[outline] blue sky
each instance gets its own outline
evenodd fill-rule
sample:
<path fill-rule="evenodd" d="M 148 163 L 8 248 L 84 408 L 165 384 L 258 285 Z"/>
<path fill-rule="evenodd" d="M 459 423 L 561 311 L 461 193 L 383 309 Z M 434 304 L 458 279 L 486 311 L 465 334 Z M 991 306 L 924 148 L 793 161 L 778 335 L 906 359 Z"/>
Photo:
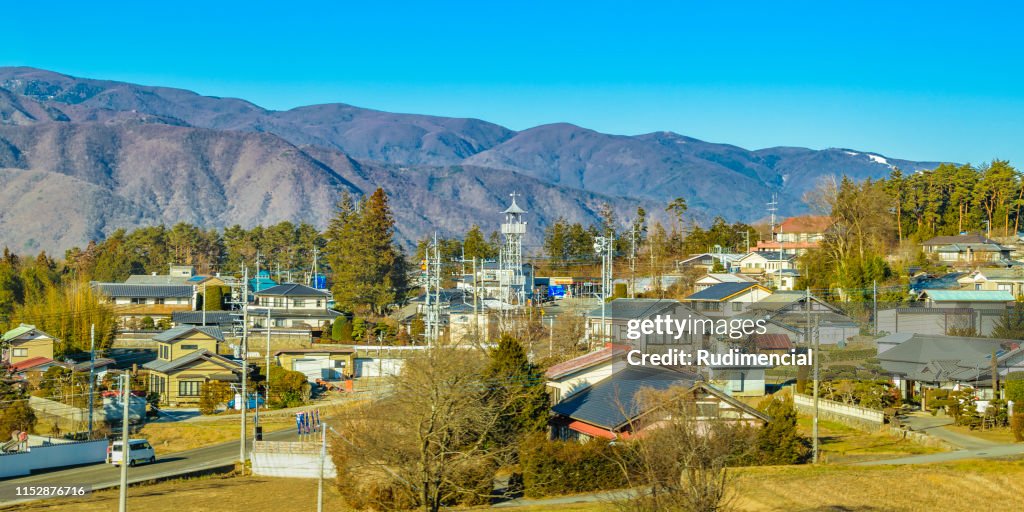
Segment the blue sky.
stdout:
<path fill-rule="evenodd" d="M 480 118 L 518 129 L 562 120 L 609 133 L 634 134 L 663 130 L 754 149 L 779 145 L 856 148 L 908 159 L 980 162 L 1003 157 L 1024 168 L 1024 39 L 1020 35 L 1021 6 L 996 1 L 981 7 L 949 2 L 684 2 L 476 2 L 221 2 L 129 3 L 48 2 L 43 10 L 31 1 L 5 6 L 0 65 L 28 65 L 75 75 L 180 87 L 211 95 L 241 97 L 268 108 L 283 109 L 314 103 L 341 102 L 382 110 Z"/>

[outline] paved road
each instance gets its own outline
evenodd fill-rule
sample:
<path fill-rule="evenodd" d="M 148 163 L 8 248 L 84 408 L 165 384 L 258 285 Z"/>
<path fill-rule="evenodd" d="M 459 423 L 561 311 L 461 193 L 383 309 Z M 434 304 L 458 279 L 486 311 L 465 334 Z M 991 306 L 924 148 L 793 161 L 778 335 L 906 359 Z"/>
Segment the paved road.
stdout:
<path fill-rule="evenodd" d="M 998 443 L 947 429 L 945 427 L 953 424 L 953 420 L 945 416 L 934 416 L 922 413 L 916 413 L 903 418 L 904 424 L 914 431 L 921 432 L 946 442 L 953 447 L 965 450 L 984 449 L 999 445 Z"/>
<path fill-rule="evenodd" d="M 924 464 L 946 462 L 967 459 L 990 458 L 1011 458 L 1024 455 L 1024 444 L 1008 444 L 1004 445 L 994 444 L 986 448 L 981 448 L 912 456 L 891 459 L 859 462 L 854 464 L 863 466 L 876 465 L 897 465 Z"/>
<path fill-rule="evenodd" d="M 129 483 L 133 483 L 168 477 L 231 465 L 238 459 L 239 445 L 238 440 L 191 450 L 168 454 L 162 457 L 157 453 L 158 460 L 155 464 L 133 467 L 128 470 Z M 38 485 L 90 485 L 95 490 L 119 485 L 120 469 L 110 464 L 97 464 L 36 474 L 9 480 L 0 481 L 0 507 L 31 500 L 13 500 L 15 486 Z M 264 439 L 270 441 L 289 441 L 298 439 L 294 429 L 265 433 Z"/>

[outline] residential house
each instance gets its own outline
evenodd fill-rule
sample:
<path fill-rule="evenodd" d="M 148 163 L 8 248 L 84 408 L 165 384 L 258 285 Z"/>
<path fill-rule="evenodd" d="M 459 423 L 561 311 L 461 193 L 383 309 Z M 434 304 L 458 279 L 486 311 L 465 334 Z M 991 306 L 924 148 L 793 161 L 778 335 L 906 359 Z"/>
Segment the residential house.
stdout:
<path fill-rule="evenodd" d="M 714 285 L 683 298 L 683 302 L 707 317 L 718 318 L 731 317 L 749 310 L 753 304 L 771 295 L 773 291 L 755 282 L 727 282 Z"/>
<path fill-rule="evenodd" d="M 759 353 L 774 354 L 772 353 L 782 354 L 786 354 L 795 347 L 788 334 L 774 333 L 766 333 L 764 334 L 753 334 L 750 338 L 751 347 L 755 352 Z"/>
<path fill-rule="evenodd" d="M 694 254 L 683 260 L 676 261 L 675 267 L 678 272 L 685 268 L 695 268 L 709 272 L 713 270 L 717 263 L 723 271 L 728 271 L 736 267 L 737 263 L 744 255 L 736 253 L 709 252 L 709 253 Z"/>
<path fill-rule="evenodd" d="M 806 339 L 806 331 L 809 325 L 814 328 L 817 343 L 824 345 L 836 344 L 842 346 L 851 338 L 860 333 L 860 324 L 838 308 L 812 294 L 808 297 L 807 291 L 778 291 L 750 306 L 757 317 L 790 327 L 801 339 Z M 769 329 L 769 333 L 787 334 L 788 333 Z"/>
<path fill-rule="evenodd" d="M 125 280 L 124 284 L 140 285 L 181 285 L 190 284 L 190 280 L 195 274 L 194 267 L 190 266 L 171 265 L 169 273 L 165 275 L 161 275 L 156 272 L 149 274 L 137 274 L 131 275 Z"/>
<path fill-rule="evenodd" d="M 645 334 L 636 339 L 629 339 L 629 322 L 634 321 L 654 320 L 658 317 L 680 320 L 707 320 L 707 316 L 678 301 L 670 299 L 633 299 L 619 298 L 606 303 L 603 308 L 598 306 L 587 313 L 587 332 L 589 337 L 603 344 L 608 342 L 623 345 L 629 345 L 648 353 L 664 353 L 669 349 L 691 349 L 706 347 L 711 339 L 711 332 L 685 332 L 677 337 L 675 333 Z"/>
<path fill-rule="evenodd" d="M 1008 268 L 986 268 L 980 269 L 971 275 L 971 286 L 974 290 L 997 291 L 1003 291 L 1008 292 L 1015 297 L 1024 297 L 1024 267 L 1012 267 Z"/>
<path fill-rule="evenodd" d="M 553 415 L 549 423 L 552 439 L 586 441 L 593 438 L 614 439 L 628 439 L 656 427 L 666 418 L 661 410 L 644 404 L 641 390 L 663 391 L 674 388 L 684 392 L 678 399 L 692 400 L 696 404 L 697 421 L 724 420 L 760 426 L 770 421 L 769 417 L 702 380 L 700 376 L 689 372 L 659 367 L 627 366 L 561 400 L 551 408 Z"/>
<path fill-rule="evenodd" d="M 467 343 L 476 340 L 491 339 L 497 335 L 497 321 L 492 322 L 492 318 L 484 304 L 478 304 L 474 307 L 473 303 L 455 302 L 448 305 L 446 309 L 447 322 L 442 318 L 442 323 L 447 325 L 450 340 L 455 343 Z"/>
<path fill-rule="evenodd" d="M 779 252 L 761 251 L 753 251 L 743 256 L 737 263 L 740 273 L 757 276 L 768 275 L 781 271 L 796 268 L 796 256 L 792 254 L 787 254 Z"/>
<path fill-rule="evenodd" d="M 627 345 L 619 345 L 608 343 L 603 348 L 550 367 L 545 371 L 546 387 L 553 405 L 568 398 L 578 391 L 586 388 L 610 376 L 614 372 L 624 369 L 626 365 L 625 355 L 632 348 Z"/>
<path fill-rule="evenodd" d="M 231 330 L 237 321 L 241 322 L 241 311 L 179 311 L 173 313 L 171 318 L 172 326 L 182 326 L 186 325 L 197 326 L 217 326 L 223 331 L 227 331 Z"/>
<path fill-rule="evenodd" d="M 188 326 L 179 326 L 163 332 L 152 338 L 157 344 L 158 359 L 144 364 L 143 368 L 148 371 L 149 391 L 160 395 L 160 403 L 173 407 L 196 406 L 200 399 L 203 386 L 214 381 L 233 383 L 240 381 L 242 370 L 241 363 L 218 354 L 218 347 L 225 342 L 222 332 L 216 327 Z"/>
<path fill-rule="evenodd" d="M 751 276 L 735 273 L 710 273 L 695 281 L 694 285 L 695 291 L 700 291 L 715 285 L 728 282 L 744 282 L 751 283 L 758 282 Z"/>
<path fill-rule="evenodd" d="M 181 284 L 134 284 L 112 283 L 93 283 L 96 290 L 114 306 L 114 312 L 123 328 L 138 328 L 142 320 L 147 317 L 157 321 L 164 319 L 170 322 L 172 314 L 177 311 L 189 311 L 194 309 L 196 291 L 194 286 Z"/>
<path fill-rule="evenodd" d="M 306 375 L 309 382 L 320 380 L 331 381 L 354 377 L 356 352 L 352 347 L 316 347 L 314 348 L 294 348 L 278 350 L 273 354 L 277 364 L 286 369 L 300 372 Z"/>
<path fill-rule="evenodd" d="M 54 348 L 55 338 L 29 324 L 22 324 L 4 333 L 0 338 L 0 344 L 3 348 L 2 361 L 11 364 L 17 364 L 31 359 L 40 358 L 52 359 L 54 355 Z"/>
<path fill-rule="evenodd" d="M 985 236 L 978 234 L 963 234 L 950 236 L 937 236 L 922 243 L 922 247 L 926 254 L 933 255 L 938 261 L 951 264 L 962 263 L 995 262 L 1011 259 L 1012 248 L 1004 246 Z"/>
<path fill-rule="evenodd" d="M 275 328 L 293 329 L 309 331 L 321 329 L 325 323 L 334 321 L 341 313 L 327 307 L 330 297 L 328 292 L 300 284 L 288 283 L 267 288 L 255 293 L 254 307 L 249 307 L 249 316 L 252 326 L 264 328 L 267 324 L 267 313 L 269 309 L 271 326 Z"/>
<path fill-rule="evenodd" d="M 766 395 L 766 370 L 773 367 L 756 365 L 716 365 L 707 367 L 708 376 L 707 381 L 716 388 L 734 397 L 758 397 Z"/>
<path fill-rule="evenodd" d="M 998 321 L 1015 301 L 1014 297 L 1009 291 L 991 290 L 923 290 L 918 297 L 919 302 L 927 309 L 939 310 L 946 314 L 941 316 L 943 322 L 941 334 L 959 334 L 973 332 L 983 336 L 990 335 Z M 938 316 L 933 316 L 933 320 L 939 320 Z M 892 332 L 901 332 L 898 328 Z M 907 328 L 905 323 L 903 331 Z"/>
<path fill-rule="evenodd" d="M 773 233 L 772 240 L 757 242 L 756 251 L 775 251 L 793 255 L 802 255 L 812 248 L 819 246 L 826 233 L 833 223 L 832 217 L 822 216 L 805 215 L 785 219 L 778 227 L 778 233 Z"/>
<path fill-rule="evenodd" d="M 997 373 L 1001 375 L 1016 371 L 1024 371 L 1024 351 L 1021 347 L 1021 340 L 1010 340 L 987 338 L 900 333 L 887 336 L 878 340 L 878 359 L 881 366 L 891 374 L 893 382 L 903 393 L 904 398 L 909 398 L 927 388 L 952 389 L 962 386 L 977 387 L 982 398 L 992 398 L 992 387 L 991 378 L 994 353 Z"/>
<path fill-rule="evenodd" d="M 16 378 L 27 381 L 37 386 L 44 373 L 53 366 L 67 366 L 64 364 L 47 357 L 40 356 L 27 359 L 11 365 L 10 371 Z"/>

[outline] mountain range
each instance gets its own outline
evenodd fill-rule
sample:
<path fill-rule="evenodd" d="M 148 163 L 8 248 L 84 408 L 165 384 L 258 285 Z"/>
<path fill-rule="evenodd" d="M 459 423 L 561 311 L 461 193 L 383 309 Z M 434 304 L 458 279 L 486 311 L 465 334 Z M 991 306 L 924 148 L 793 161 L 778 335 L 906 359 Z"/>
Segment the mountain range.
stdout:
<path fill-rule="evenodd" d="M 384 112 L 342 104 L 311 105 L 284 111 L 268 110 L 240 99 L 203 96 L 187 90 L 73 77 L 34 68 L 0 67 L 0 224 L 0 242 L 17 251 L 58 251 L 104 237 L 116 228 L 184 221 L 207 227 L 246 226 L 292 220 L 324 227 L 342 190 L 362 195 L 382 186 L 391 196 L 399 242 L 408 245 L 437 229 L 442 235 L 463 233 L 474 222 L 488 231 L 496 229 L 511 192 L 519 192 L 531 226 L 527 245 L 538 246 L 543 228 L 560 216 L 572 222 L 594 223 L 603 204 L 610 204 L 624 223 L 638 207 L 663 217 L 665 204 L 675 197 L 687 198 L 693 219 L 704 222 L 719 214 L 730 220 L 754 221 L 765 217 L 765 204 L 777 195 L 780 215 L 803 212 L 802 195 L 823 176 L 844 174 L 857 179 L 886 176 L 895 166 L 906 172 L 935 167 L 940 163 L 901 160 L 866 151 L 781 147 L 752 150 L 661 132 L 631 136 L 606 134 L 562 122 L 516 131 L 482 120 Z"/>

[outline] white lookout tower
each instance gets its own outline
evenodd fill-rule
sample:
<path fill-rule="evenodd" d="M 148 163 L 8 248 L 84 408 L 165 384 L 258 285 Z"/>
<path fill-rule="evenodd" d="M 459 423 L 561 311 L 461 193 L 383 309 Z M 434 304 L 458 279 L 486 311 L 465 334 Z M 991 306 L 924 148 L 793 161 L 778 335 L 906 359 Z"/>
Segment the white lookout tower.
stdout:
<path fill-rule="evenodd" d="M 505 219 L 501 226 L 501 232 L 505 239 L 505 243 L 500 255 L 501 277 L 501 285 L 506 291 L 504 299 L 508 304 L 518 306 L 525 303 L 525 297 L 522 252 L 522 243 L 527 224 L 521 217 L 527 212 L 516 204 L 517 192 L 510 193 L 512 199 L 510 207 L 503 211 Z"/>

